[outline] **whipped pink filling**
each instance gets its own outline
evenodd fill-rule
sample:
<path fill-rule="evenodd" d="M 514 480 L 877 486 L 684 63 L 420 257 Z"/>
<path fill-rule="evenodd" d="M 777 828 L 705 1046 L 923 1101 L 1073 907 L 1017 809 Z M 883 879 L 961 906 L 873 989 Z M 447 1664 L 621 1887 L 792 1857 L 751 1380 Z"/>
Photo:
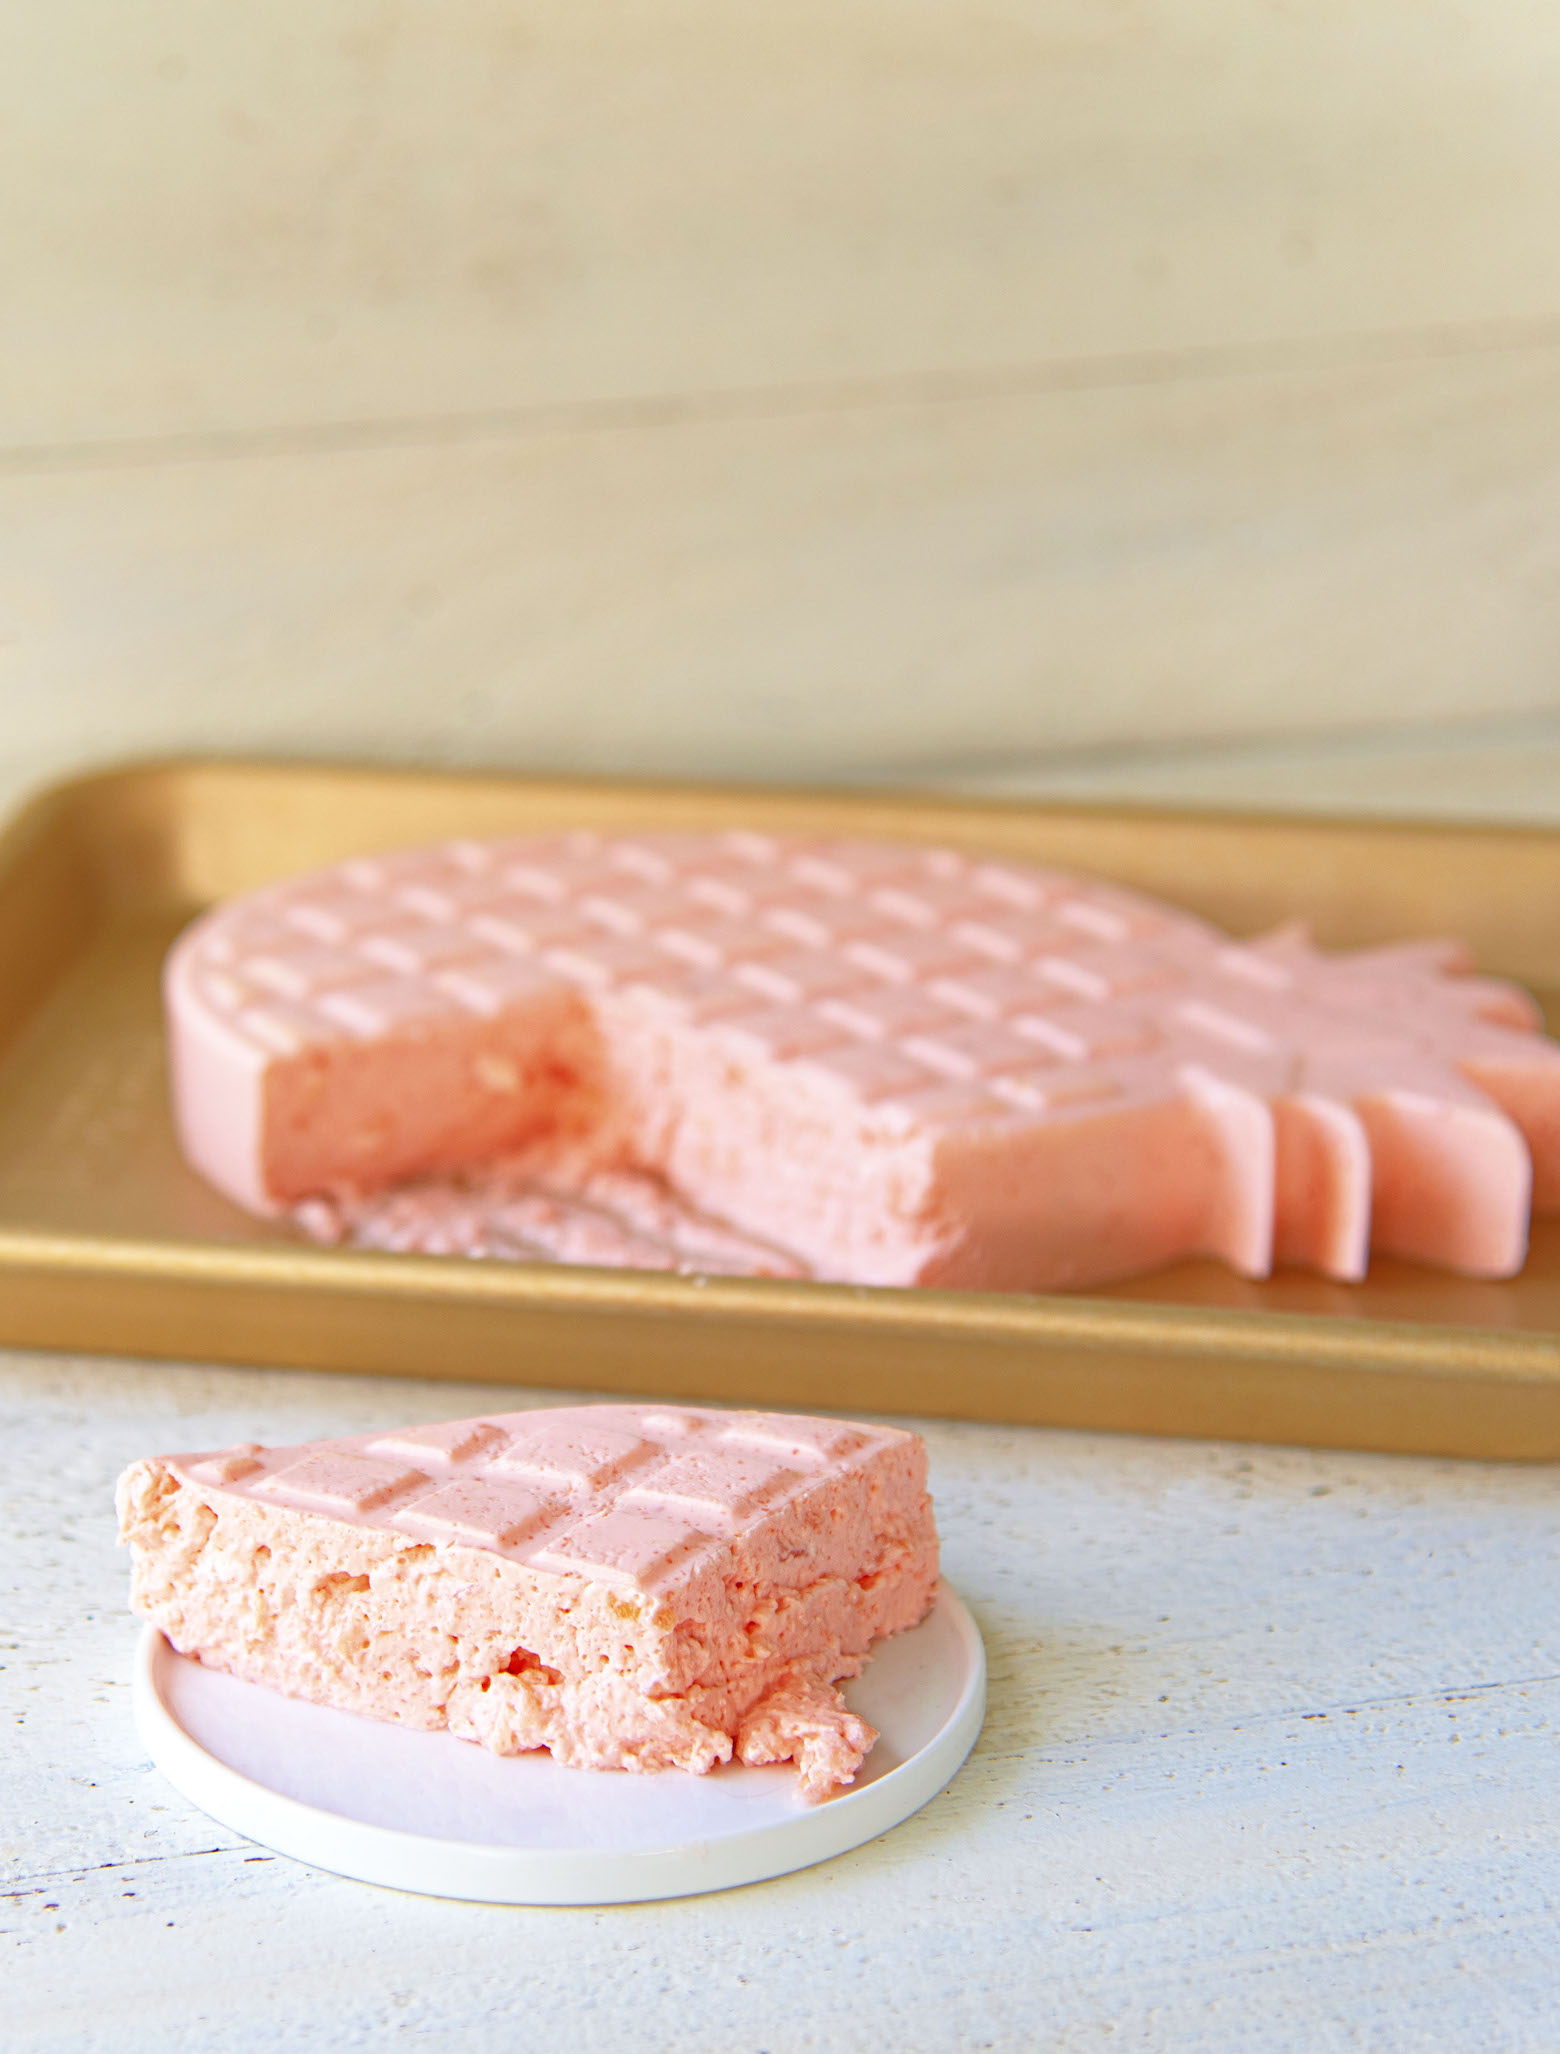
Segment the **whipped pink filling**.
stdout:
<path fill-rule="evenodd" d="M 945 849 L 765 835 L 578 835 L 459 843 L 347 863 L 219 907 L 183 936 L 167 964 L 167 1003 L 177 1125 L 189 1160 L 237 1202 L 264 1213 L 295 1207 L 322 1238 L 585 1261 L 748 1270 L 872 1283 L 1042 1289 L 1099 1282 L 1202 1253 L 1255 1277 L 1286 1261 L 1357 1279 L 1374 1248 L 1493 1277 L 1521 1266 L 1531 1208 L 1560 1205 L 1560 1057 L 1522 993 L 1473 976 L 1455 945 L 1420 943 L 1327 957 L 1295 930 L 1242 946 L 1200 921 L 1103 884 Z M 607 1190 L 664 1193 L 662 1223 L 645 1229 Z M 426 1180 L 406 1201 L 379 1197 L 406 1178 Z"/>
<path fill-rule="evenodd" d="M 424 1728 L 443 1728 L 506 1754 L 544 1746 L 568 1766 L 706 1771 L 722 1761 L 795 1761 L 803 1794 L 817 1799 L 850 1780 L 876 1738 L 834 1687 L 859 1671 L 874 1638 L 912 1626 L 932 1603 L 938 1564 L 922 1442 L 906 1432 L 821 1419 L 676 1407 L 599 1406 L 503 1414 L 282 1449 L 244 1448 L 137 1462 L 119 1480 L 120 1531 L 133 1550 L 132 1605 L 185 1654 L 290 1695 Z"/>

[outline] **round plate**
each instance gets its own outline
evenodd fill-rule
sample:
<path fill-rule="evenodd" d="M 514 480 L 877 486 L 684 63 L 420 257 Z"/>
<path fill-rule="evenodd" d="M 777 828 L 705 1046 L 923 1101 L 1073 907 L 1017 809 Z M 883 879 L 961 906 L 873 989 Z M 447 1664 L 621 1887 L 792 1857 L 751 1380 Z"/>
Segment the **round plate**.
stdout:
<path fill-rule="evenodd" d="M 804 1868 L 866 1842 L 913 1815 L 951 1780 L 975 1743 L 985 1712 L 985 1657 L 978 1630 L 958 1596 L 944 1583 L 932 1611 L 916 1629 L 883 1641 L 844 1695 L 881 1736 L 852 1787 L 820 1805 L 801 1800 L 792 1768 L 727 1765 L 701 1778 L 676 1770 L 643 1775 L 563 1769 L 544 1750 L 505 1758 L 445 1734 L 413 1730 L 294 1700 L 180 1657 L 155 1628 L 143 1636 L 134 1692 L 138 1726 L 155 1764 L 181 1793 L 218 1822 L 279 1852 L 347 1877 L 426 1894 L 488 1902 L 561 1906 L 645 1901 L 733 1887 Z"/>

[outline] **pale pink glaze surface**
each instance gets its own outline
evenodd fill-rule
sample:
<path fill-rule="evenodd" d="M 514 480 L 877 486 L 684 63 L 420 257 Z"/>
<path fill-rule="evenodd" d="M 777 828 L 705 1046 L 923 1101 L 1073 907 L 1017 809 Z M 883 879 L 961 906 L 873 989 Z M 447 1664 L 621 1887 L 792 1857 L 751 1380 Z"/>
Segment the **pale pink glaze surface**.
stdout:
<path fill-rule="evenodd" d="M 1560 1057 L 1522 993 L 1473 976 L 1456 944 L 1415 944 L 1326 957 L 1295 930 L 1244 946 L 1197 920 L 1103 884 L 914 844 L 805 842 L 755 835 L 580 835 L 453 844 L 349 863 L 233 902 L 196 923 L 169 957 L 167 997 L 178 1127 L 189 1159 L 237 1202 L 264 1213 L 323 1198 L 313 1228 L 382 1245 L 436 1246 L 453 1213 L 446 1193 L 402 1204 L 395 1224 L 372 1196 L 396 1182 L 506 1158 L 510 1183 L 485 1187 L 494 1204 L 551 1200 L 553 1225 L 517 1253 L 628 1261 L 636 1238 L 590 1200 L 592 1178 L 661 1179 L 670 1204 L 738 1236 L 707 1265 L 875 1283 L 1042 1289 L 1104 1281 L 1192 1254 L 1215 1254 L 1250 1276 L 1291 1261 L 1346 1279 L 1363 1275 L 1371 1247 L 1494 1277 L 1521 1266 L 1531 1207 L 1560 1204 Z M 470 1252 L 494 1252 L 481 1207 L 466 1206 Z"/>
<path fill-rule="evenodd" d="M 807 1417 L 670 1406 L 596 1406 L 502 1414 L 281 1449 L 246 1447 L 137 1462 L 119 1480 L 120 1531 L 133 1550 L 132 1605 L 184 1653 L 288 1694 L 475 1740 L 505 1754 L 544 1746 L 570 1766 L 706 1770 L 723 1760 L 796 1761 L 804 1795 L 816 1798 L 849 1781 L 876 1737 L 845 1705 L 834 1685 L 858 1672 L 872 1641 L 922 1618 L 936 1589 L 937 1547 L 920 1440 L 898 1430 Z"/>

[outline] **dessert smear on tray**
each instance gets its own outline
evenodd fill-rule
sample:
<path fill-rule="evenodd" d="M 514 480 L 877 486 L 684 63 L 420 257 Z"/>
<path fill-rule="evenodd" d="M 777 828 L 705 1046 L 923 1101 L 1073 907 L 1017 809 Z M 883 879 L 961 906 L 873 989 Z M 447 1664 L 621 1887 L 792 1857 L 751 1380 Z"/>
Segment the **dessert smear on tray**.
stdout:
<path fill-rule="evenodd" d="M 795 1762 L 802 1795 L 817 1800 L 850 1783 L 877 1735 L 847 1708 L 836 1684 L 859 1673 L 874 1639 L 915 1626 L 933 1603 L 939 1566 L 923 1443 L 913 1433 L 839 1420 L 676 1406 L 601 1405 L 500 1414 L 281 1449 L 246 1447 L 138 1461 L 119 1479 L 120 1532 L 133 1551 L 132 1603 L 181 1653 L 292 1697 L 473 1740 L 503 1755 L 543 1748 L 568 1767 L 705 1772 L 724 1761 Z"/>
<path fill-rule="evenodd" d="M 1522 1266 L 1531 1210 L 1560 1206 L 1560 1054 L 1524 993 L 1474 975 L 1458 944 L 1425 942 L 1325 955 L 1297 929 L 1241 944 L 1199 919 L 1100 882 L 920 844 L 725 834 L 576 834 L 449 844 L 347 862 L 224 904 L 197 921 L 170 954 L 166 990 L 176 1116 L 186 1156 L 220 1190 L 257 1214 L 290 1214 L 314 1237 L 375 1247 L 911 1285 L 1030 1291 L 1094 1284 L 1204 1254 L 1256 1277 L 1285 1262 L 1356 1280 L 1374 1249 L 1495 1278 Z"/>

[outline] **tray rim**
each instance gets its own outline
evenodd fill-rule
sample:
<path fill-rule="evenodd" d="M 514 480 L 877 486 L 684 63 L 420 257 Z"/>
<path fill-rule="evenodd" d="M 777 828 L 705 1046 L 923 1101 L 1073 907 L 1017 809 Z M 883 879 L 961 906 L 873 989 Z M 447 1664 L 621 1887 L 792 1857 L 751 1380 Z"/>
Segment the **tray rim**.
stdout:
<path fill-rule="evenodd" d="M 1373 1374 L 1461 1377 L 1471 1373 L 1560 1387 L 1560 1333 L 1235 1307 L 1202 1307 L 1100 1297 L 847 1285 L 814 1280 L 681 1275 L 572 1264 L 468 1263 L 420 1254 L 286 1244 L 220 1243 L 61 1233 L 0 1225 L 0 1274 L 24 1270 L 78 1280 L 90 1275 L 208 1285 L 237 1278 L 248 1285 L 303 1288 L 348 1300 L 385 1298 L 612 1315 L 627 1311 L 672 1322 L 686 1317 L 693 1297 L 729 1323 L 757 1316 L 821 1333 L 934 1334 L 947 1340 L 1034 1339 L 1086 1351 L 1151 1346 L 1158 1355 L 1244 1362 L 1305 1362 L 1356 1369 L 1366 1352 Z"/>
<path fill-rule="evenodd" d="M 1560 822 L 1413 812 L 1376 813 L 1336 807 L 1314 809 L 1229 805 L 1075 795 L 1017 795 L 886 780 L 862 783 L 702 777 L 663 778 L 581 773 L 558 767 L 443 765 L 275 750 L 233 753 L 171 750 L 119 755 L 24 786 L 0 812 L 0 873 L 26 832 L 34 832 L 51 812 L 75 808 L 96 794 L 138 785 L 152 778 L 231 773 L 395 782 L 502 790 L 519 785 L 564 794 L 637 796 L 656 803 L 730 798 L 742 805 L 827 804 L 890 811 L 906 806 L 1003 817 L 1034 814 L 1171 824 L 1204 823 L 1218 827 L 1337 832 L 1398 839 L 1421 834 L 1435 839 L 1528 841 L 1560 847 Z"/>

